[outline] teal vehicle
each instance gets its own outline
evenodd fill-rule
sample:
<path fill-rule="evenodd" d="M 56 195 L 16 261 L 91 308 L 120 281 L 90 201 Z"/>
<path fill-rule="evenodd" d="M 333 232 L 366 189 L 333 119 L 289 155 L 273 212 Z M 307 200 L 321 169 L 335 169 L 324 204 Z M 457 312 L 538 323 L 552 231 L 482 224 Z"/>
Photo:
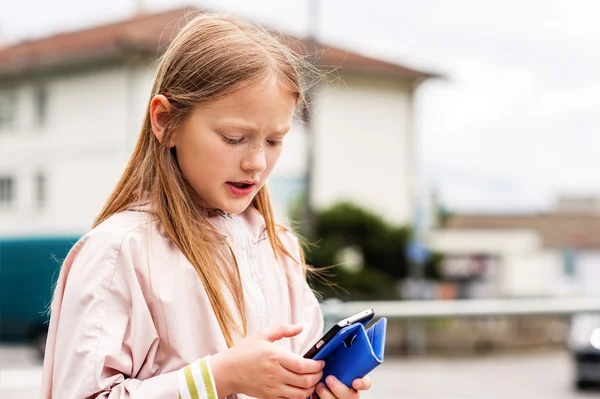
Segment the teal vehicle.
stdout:
<path fill-rule="evenodd" d="M 54 286 L 57 280 L 62 262 L 79 237 L 75 236 L 66 236 L 62 237 L 36 237 L 0 238 L 0 342 L 23 342 L 36 343 L 43 347 L 48 327 L 49 315 L 48 311 L 52 296 Z"/>

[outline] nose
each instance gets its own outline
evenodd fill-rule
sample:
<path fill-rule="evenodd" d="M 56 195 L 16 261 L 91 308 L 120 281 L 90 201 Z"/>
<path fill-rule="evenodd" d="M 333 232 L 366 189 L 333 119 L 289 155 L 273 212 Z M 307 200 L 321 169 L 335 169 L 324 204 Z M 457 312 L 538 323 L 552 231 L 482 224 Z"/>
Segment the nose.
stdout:
<path fill-rule="evenodd" d="M 249 145 L 248 150 L 243 159 L 241 163 L 241 168 L 245 171 L 253 173 L 257 173 L 265 170 L 266 166 L 266 155 L 263 147 L 259 144 L 254 144 L 250 146 Z"/>

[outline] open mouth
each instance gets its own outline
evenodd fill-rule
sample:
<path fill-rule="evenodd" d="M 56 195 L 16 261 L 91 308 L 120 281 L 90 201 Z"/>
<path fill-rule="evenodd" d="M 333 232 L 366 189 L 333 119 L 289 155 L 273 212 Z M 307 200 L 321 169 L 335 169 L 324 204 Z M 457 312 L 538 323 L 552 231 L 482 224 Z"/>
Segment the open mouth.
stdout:
<path fill-rule="evenodd" d="M 238 188 L 245 189 L 250 187 L 254 185 L 252 184 L 246 183 L 230 182 L 228 183 Z"/>
<path fill-rule="evenodd" d="M 246 196 L 251 194 L 254 190 L 256 183 L 250 182 L 227 182 L 227 184 L 231 192 L 234 196 Z"/>

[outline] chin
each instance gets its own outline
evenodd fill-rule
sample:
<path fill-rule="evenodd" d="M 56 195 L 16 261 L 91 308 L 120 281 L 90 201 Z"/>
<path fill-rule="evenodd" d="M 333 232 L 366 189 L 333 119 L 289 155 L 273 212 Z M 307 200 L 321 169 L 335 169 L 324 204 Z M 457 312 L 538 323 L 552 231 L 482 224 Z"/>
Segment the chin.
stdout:
<path fill-rule="evenodd" d="M 222 205 L 223 206 L 219 208 L 223 211 L 230 214 L 239 214 L 244 212 L 250 205 L 252 201 L 253 200 L 245 200 L 247 199 L 241 200 L 242 199 L 235 201 L 228 201 Z"/>

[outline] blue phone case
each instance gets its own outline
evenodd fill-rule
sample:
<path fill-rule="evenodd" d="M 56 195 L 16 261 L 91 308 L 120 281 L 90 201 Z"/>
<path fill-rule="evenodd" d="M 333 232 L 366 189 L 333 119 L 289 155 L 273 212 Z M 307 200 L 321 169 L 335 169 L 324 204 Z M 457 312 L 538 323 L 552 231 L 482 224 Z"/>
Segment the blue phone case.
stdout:
<path fill-rule="evenodd" d="M 383 362 L 387 322 L 387 318 L 382 318 L 367 330 L 364 324 L 358 323 L 345 327 L 337 333 L 333 339 L 329 342 L 314 356 L 313 360 L 324 360 L 325 364 L 322 381 L 324 382 L 326 377 L 330 375 L 334 376 L 349 388 L 355 379 L 364 377 Z"/>

